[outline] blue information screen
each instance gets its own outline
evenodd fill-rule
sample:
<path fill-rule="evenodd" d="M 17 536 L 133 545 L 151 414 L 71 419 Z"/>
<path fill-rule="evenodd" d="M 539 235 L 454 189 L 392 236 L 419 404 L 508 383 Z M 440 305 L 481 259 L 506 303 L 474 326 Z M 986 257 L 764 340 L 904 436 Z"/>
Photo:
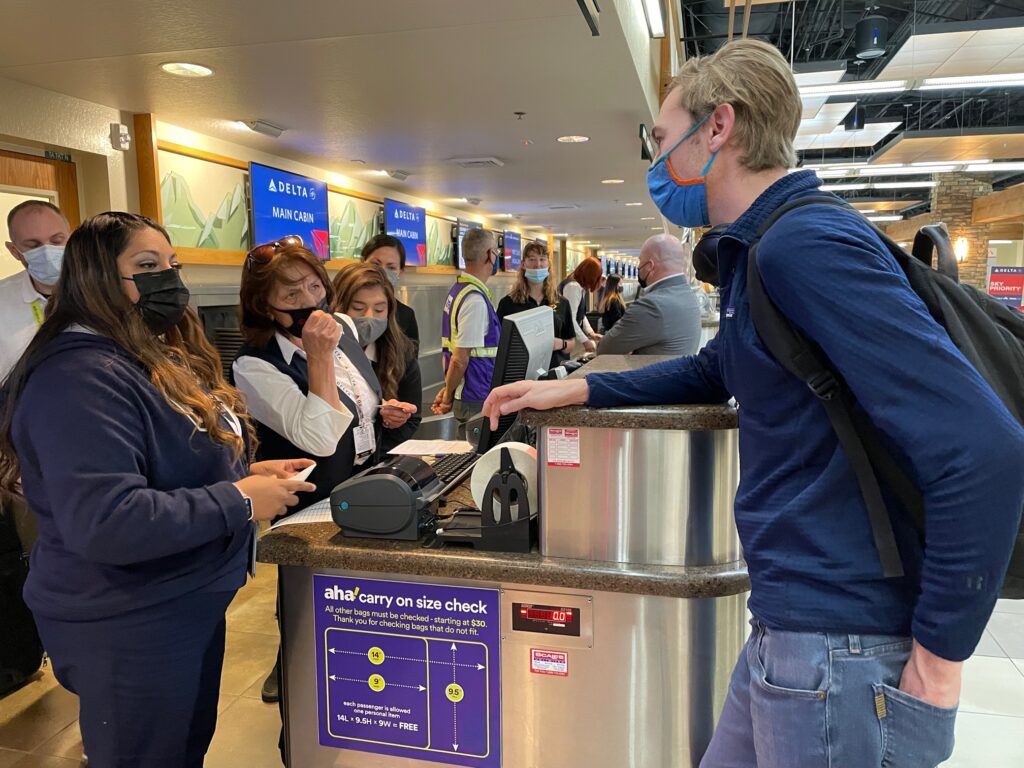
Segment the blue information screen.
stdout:
<path fill-rule="evenodd" d="M 250 177 L 253 220 L 253 244 L 272 242 L 291 235 L 299 235 L 306 246 L 320 258 L 325 260 L 329 258 L 329 225 L 327 183 L 255 163 L 250 163 Z"/>
<path fill-rule="evenodd" d="M 385 199 L 385 230 L 388 235 L 395 237 L 402 241 L 405 248 L 407 263 L 413 265 L 421 266 L 426 264 L 426 213 L 424 209 L 407 205 L 390 199 Z"/>
<path fill-rule="evenodd" d="M 505 269 L 508 271 L 518 271 L 521 265 L 521 237 L 517 232 L 504 231 L 504 238 Z"/>

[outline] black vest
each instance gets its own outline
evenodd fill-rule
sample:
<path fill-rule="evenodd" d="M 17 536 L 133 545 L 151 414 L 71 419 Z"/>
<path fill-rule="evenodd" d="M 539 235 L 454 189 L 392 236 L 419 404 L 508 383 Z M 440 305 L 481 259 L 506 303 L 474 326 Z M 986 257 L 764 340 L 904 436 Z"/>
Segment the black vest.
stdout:
<path fill-rule="evenodd" d="M 588 293 L 584 290 L 579 304 L 576 311 L 576 322 L 581 327 L 586 316 L 588 301 Z M 558 286 L 558 294 L 565 298 L 564 288 L 571 282 L 575 282 L 574 278 L 571 276 L 562 280 Z"/>
<path fill-rule="evenodd" d="M 339 441 L 335 453 L 328 457 L 313 456 L 299 449 L 284 437 L 258 421 L 254 422 L 259 443 L 256 453 L 256 461 L 266 460 L 307 458 L 317 462 L 317 466 L 308 480 L 317 486 L 316 492 L 299 493 L 299 503 L 289 511 L 298 511 L 313 503 L 329 496 L 334 488 L 354 474 L 355 461 L 354 429 L 361 422 L 357 405 L 339 388 L 339 400 L 354 416 L 354 420 Z M 243 344 L 236 359 L 249 355 L 269 363 L 293 380 L 305 396 L 309 394 L 307 360 L 296 353 L 287 364 L 275 336 L 263 349 Z M 338 347 L 381 398 L 381 388 L 371 364 L 355 336 L 347 325 L 342 322 L 342 334 Z M 358 469 L 372 467 L 380 453 L 381 439 L 381 422 L 375 415 L 374 422 L 377 450 L 378 452 Z"/>

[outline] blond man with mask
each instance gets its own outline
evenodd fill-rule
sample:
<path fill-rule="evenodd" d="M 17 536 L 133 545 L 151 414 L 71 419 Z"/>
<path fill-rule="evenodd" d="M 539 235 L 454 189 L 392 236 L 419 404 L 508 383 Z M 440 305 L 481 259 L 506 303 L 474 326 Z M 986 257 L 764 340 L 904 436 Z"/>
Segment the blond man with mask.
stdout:
<path fill-rule="evenodd" d="M 801 116 L 801 100 L 789 66 L 777 50 L 757 40 L 728 42 L 713 56 L 686 61 L 663 104 L 653 134 L 662 154 L 647 173 L 652 197 L 666 219 L 685 227 L 730 224 L 717 249 L 722 308 L 720 334 L 699 353 L 624 374 L 592 374 L 581 380 L 518 383 L 492 391 L 483 410 L 491 419 L 524 408 L 544 409 L 571 404 L 607 407 L 637 404 L 722 403 L 735 396 L 740 405 L 742 475 L 735 501 L 735 517 L 751 579 L 752 634 L 735 667 L 719 724 L 701 764 L 705 768 L 928 768 L 951 755 L 963 660 L 972 655 L 995 603 L 1024 505 L 1024 479 L 1020 471 L 1024 431 L 934 320 L 873 228 L 854 211 L 826 205 L 802 206 L 779 219 L 759 240 L 758 265 L 767 294 L 783 314 L 827 356 L 918 486 L 927 512 L 924 537 L 900 508 L 890 510 L 905 576 L 885 577 L 855 474 L 816 395 L 769 354 L 753 327 L 745 277 L 749 247 L 773 213 L 787 202 L 819 193 L 820 180 L 811 171 L 787 172 L 796 162 L 793 144 Z"/>
<path fill-rule="evenodd" d="M 28 345 L 43 321 L 46 302 L 51 294 L 59 276 L 63 258 L 64 246 L 70 234 L 69 223 L 60 210 L 51 203 L 40 200 L 30 200 L 13 207 L 7 215 L 7 226 L 11 241 L 5 243 L 7 250 L 25 269 L 0 281 L 0 326 L 4 331 L 0 336 L 0 380 L 6 377 Z"/>

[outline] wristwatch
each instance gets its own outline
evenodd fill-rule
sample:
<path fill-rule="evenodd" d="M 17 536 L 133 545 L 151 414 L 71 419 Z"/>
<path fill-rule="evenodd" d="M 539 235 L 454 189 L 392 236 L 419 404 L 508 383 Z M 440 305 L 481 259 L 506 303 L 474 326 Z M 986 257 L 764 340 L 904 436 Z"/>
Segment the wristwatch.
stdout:
<path fill-rule="evenodd" d="M 251 522 L 254 520 L 254 511 L 253 502 L 251 498 L 246 494 L 243 491 L 239 490 L 245 504 L 247 511 L 248 517 L 248 521 Z"/>

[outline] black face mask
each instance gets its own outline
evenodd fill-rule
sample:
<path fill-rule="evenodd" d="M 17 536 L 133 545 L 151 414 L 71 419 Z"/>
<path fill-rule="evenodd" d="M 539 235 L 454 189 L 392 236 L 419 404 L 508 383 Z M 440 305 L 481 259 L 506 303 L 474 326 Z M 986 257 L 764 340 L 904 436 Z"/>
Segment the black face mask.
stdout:
<path fill-rule="evenodd" d="M 185 314 L 191 293 L 181 280 L 179 268 L 170 268 L 162 271 L 140 273 L 121 279 L 134 281 L 140 296 L 137 306 L 146 325 L 153 334 L 160 336 L 179 323 Z"/>
<path fill-rule="evenodd" d="M 641 277 L 639 269 L 637 271 L 637 280 L 638 284 L 641 289 L 646 289 L 648 284 L 650 273 L 653 269 L 647 271 L 647 277 Z"/>
<path fill-rule="evenodd" d="M 313 312 L 318 311 L 327 311 L 327 301 L 323 301 L 315 306 L 296 309 L 283 309 L 271 306 L 272 309 L 283 314 L 287 314 L 291 318 L 291 322 L 288 326 L 278 323 L 278 326 L 286 333 L 298 338 L 301 337 L 303 329 Z"/>
<path fill-rule="evenodd" d="M 720 277 L 718 267 L 718 245 L 720 237 L 727 231 L 731 224 L 720 224 L 713 227 L 703 235 L 693 249 L 692 261 L 697 279 L 717 287 L 720 283 Z"/>

